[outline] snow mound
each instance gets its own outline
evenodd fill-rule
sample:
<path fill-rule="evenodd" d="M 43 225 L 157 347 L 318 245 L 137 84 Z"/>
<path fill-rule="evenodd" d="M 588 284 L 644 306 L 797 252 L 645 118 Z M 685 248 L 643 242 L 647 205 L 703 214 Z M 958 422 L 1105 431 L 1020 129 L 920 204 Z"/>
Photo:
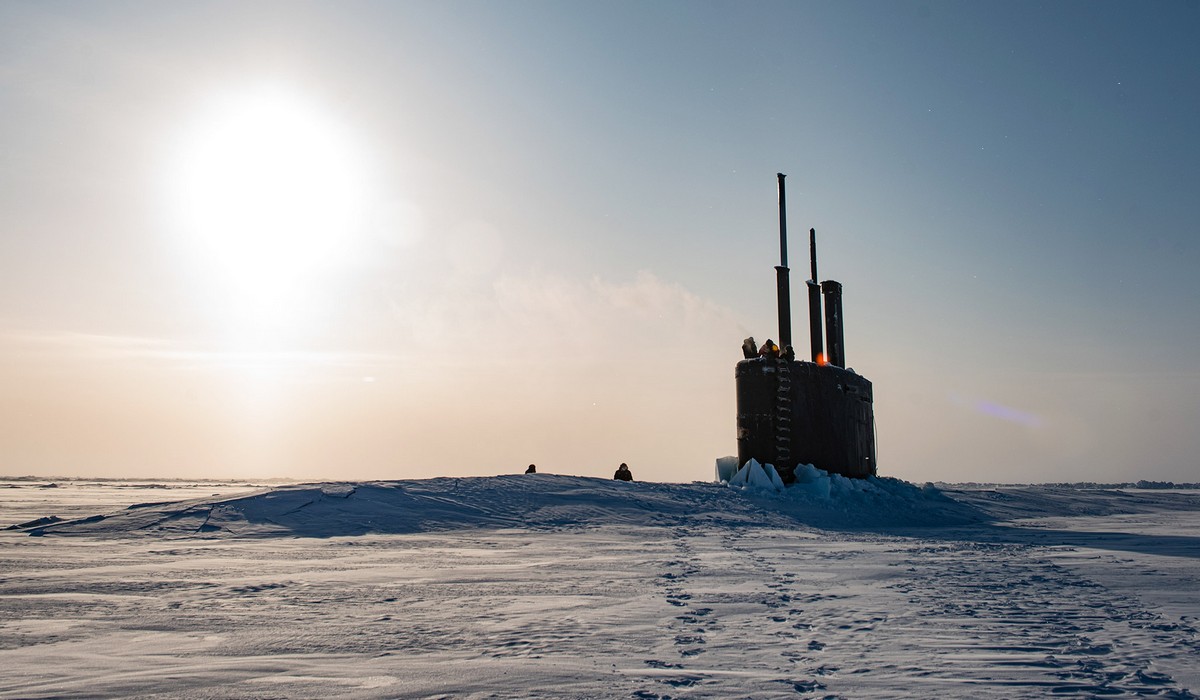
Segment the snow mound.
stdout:
<path fill-rule="evenodd" d="M 874 528 L 939 526 L 982 521 L 986 516 L 975 508 L 955 502 L 934 489 L 922 489 L 894 479 L 850 480 L 816 470 L 804 472 L 803 481 L 784 489 L 774 469 L 756 463 L 740 470 L 736 485 L 699 482 L 690 484 L 630 483 L 594 478 L 541 474 L 380 482 L 300 484 L 263 489 L 237 496 L 211 497 L 176 502 L 135 504 L 119 512 L 72 520 L 28 522 L 23 530 L 32 535 L 266 537 L 288 536 L 327 537 L 383 533 L 416 533 L 468 528 L 547 530 L 615 525 L 631 527 L 668 527 L 712 525 L 740 528 Z"/>
<path fill-rule="evenodd" d="M 719 481 L 749 497 L 772 497 L 780 501 L 775 507 L 790 512 L 803 522 L 823 527 L 868 528 L 884 526 L 937 527 L 982 521 L 987 517 L 975 505 L 957 502 L 931 484 L 920 487 L 898 479 L 876 477 L 853 479 L 823 471 L 810 464 L 802 464 L 795 469 L 793 483 L 785 485 L 773 465 L 760 463 L 752 458 L 738 470 L 735 457 L 718 458 L 716 467 Z"/>
<path fill-rule="evenodd" d="M 930 484 L 919 486 L 894 478 L 851 479 L 803 465 L 795 471 L 795 482 L 784 487 L 773 466 L 750 461 L 723 483 L 661 484 L 545 474 L 375 482 L 302 484 L 266 488 L 234 496 L 213 496 L 184 501 L 137 503 L 117 512 L 64 520 L 51 513 L 8 528 L 33 535 L 203 537 L 327 537 L 431 532 L 470 528 L 540 530 L 581 529 L 607 526 L 660 528 L 699 527 L 815 529 L 896 533 L 913 528 L 951 528 L 986 522 L 1012 522 L 1029 518 L 1090 516 L 1200 508 L 1200 493 L 1113 489 L 1084 491 L 1051 487 L 938 488 Z"/>

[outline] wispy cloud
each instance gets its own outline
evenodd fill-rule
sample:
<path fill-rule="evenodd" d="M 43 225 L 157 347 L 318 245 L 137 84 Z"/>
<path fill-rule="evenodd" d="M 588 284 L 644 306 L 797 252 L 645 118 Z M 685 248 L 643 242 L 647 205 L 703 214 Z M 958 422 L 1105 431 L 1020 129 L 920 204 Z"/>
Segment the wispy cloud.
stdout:
<path fill-rule="evenodd" d="M 268 367 L 358 367 L 393 363 L 399 360 L 397 356 L 375 353 L 299 350 L 241 351 L 218 350 L 192 346 L 177 340 L 151 337 L 87 333 L 71 331 L 19 331 L 0 334 L 0 340 L 7 356 L 33 360 L 63 360 L 105 362 L 144 362 L 178 367 L 241 368 Z"/>
<path fill-rule="evenodd" d="M 393 320 L 408 329 L 413 346 L 428 354 L 463 351 L 495 360 L 510 360 L 524 356 L 565 357 L 574 361 L 625 358 L 631 354 L 696 349 L 712 344 L 715 336 L 741 337 L 734 313 L 650 272 L 639 272 L 630 280 L 615 280 L 598 277 L 579 279 L 558 275 L 499 275 L 487 289 L 464 290 L 448 288 L 421 297 L 392 300 Z"/>

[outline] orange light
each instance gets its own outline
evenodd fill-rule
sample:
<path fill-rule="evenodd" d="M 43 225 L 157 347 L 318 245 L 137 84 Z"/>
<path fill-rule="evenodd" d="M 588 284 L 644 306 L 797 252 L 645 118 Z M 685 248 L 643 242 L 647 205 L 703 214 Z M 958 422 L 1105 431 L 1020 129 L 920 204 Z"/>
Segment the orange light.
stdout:
<path fill-rule="evenodd" d="M 817 356 L 816 363 L 821 366 L 824 366 L 828 364 L 828 361 L 824 353 L 819 353 Z"/>

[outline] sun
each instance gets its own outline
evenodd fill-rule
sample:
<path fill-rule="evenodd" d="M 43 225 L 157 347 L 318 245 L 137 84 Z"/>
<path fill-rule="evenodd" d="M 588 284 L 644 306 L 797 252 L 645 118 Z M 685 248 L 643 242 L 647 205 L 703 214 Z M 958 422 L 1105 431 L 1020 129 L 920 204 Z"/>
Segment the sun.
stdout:
<path fill-rule="evenodd" d="M 293 92 L 279 87 L 258 87 L 213 98 L 197 111 L 181 134 L 167 175 L 172 226 L 184 244 L 190 261 L 199 266 L 212 286 L 206 293 L 229 299 L 225 311 L 231 319 L 263 324 L 296 316 L 319 284 L 355 253 L 367 205 L 366 169 L 362 152 L 346 128 L 325 109 Z"/>

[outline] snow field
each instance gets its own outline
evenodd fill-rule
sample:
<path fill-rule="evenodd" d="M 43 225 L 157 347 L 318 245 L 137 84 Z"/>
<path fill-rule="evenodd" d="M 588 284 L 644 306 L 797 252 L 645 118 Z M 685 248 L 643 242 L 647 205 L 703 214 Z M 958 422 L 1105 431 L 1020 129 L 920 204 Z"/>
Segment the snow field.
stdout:
<path fill-rule="evenodd" d="M 0 697 L 444 697 L 647 698 L 820 697 L 1191 697 L 1200 660 L 1196 577 L 1200 570 L 1200 521 L 1193 493 L 1128 494 L 1029 489 L 930 492 L 889 482 L 860 498 L 821 504 L 804 494 L 766 495 L 711 485 L 630 484 L 540 475 L 528 477 L 285 487 L 242 497 L 207 497 L 176 504 L 111 510 L 107 519 L 54 525 L 37 538 L 12 530 L 0 537 Z M 2 514 L 47 515 L 20 510 L 19 489 L 0 492 Z M 121 507 L 160 499 L 129 492 Z M 912 527 L 948 513 L 948 527 Z M 95 500 L 110 506 L 123 498 L 102 491 Z M 987 520 L 997 512 L 1021 514 L 1017 520 Z M 201 529 L 218 512 L 216 529 Z"/>

